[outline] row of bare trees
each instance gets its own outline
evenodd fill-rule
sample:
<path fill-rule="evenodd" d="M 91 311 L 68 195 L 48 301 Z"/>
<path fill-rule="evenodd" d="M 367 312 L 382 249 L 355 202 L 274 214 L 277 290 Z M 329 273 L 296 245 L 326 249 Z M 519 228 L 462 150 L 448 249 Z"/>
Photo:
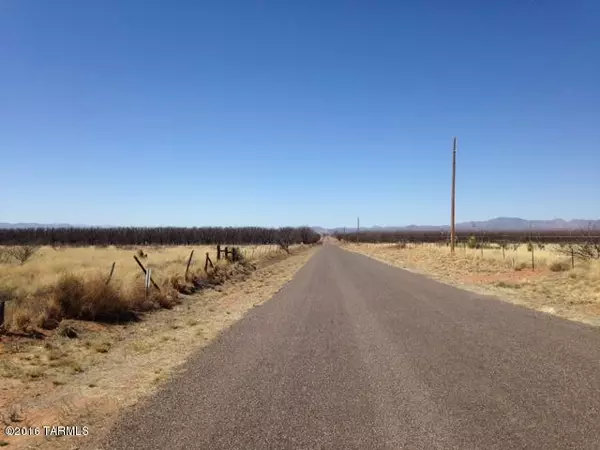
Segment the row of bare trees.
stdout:
<path fill-rule="evenodd" d="M 40 228 L 18 229 L 0 229 L 0 245 L 23 246 L 48 245 L 71 245 L 76 246 L 101 245 L 204 245 L 221 244 L 244 245 L 275 244 L 284 243 L 288 245 L 303 243 L 312 244 L 319 241 L 320 235 L 308 227 L 294 227 L 272 228 L 250 227 L 214 227 L 192 228 L 166 227 L 149 228 L 139 227 L 120 227 L 118 228 Z"/>
<path fill-rule="evenodd" d="M 526 243 L 532 241 L 544 243 L 563 243 L 586 242 L 600 239 L 600 230 L 549 230 L 533 233 L 529 231 L 470 231 L 462 230 L 456 232 L 456 238 L 459 243 L 474 238 L 479 242 L 498 242 L 502 241 L 518 243 Z M 340 232 L 333 234 L 337 239 L 348 241 L 355 241 L 367 243 L 385 243 L 404 242 L 429 243 L 450 242 L 450 233 L 446 231 L 399 230 L 395 231 L 375 231 L 367 230 L 359 233 L 355 231 L 344 233 Z"/>

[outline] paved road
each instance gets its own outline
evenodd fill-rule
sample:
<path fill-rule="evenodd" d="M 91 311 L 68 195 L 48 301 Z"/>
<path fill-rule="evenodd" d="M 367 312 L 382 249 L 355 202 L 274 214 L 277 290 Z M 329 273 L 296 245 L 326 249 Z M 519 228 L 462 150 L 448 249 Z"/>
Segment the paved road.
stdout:
<path fill-rule="evenodd" d="M 450 287 L 326 244 L 274 299 L 254 310 L 188 363 L 186 372 L 121 420 L 110 436 L 106 447 L 117 449 L 466 449 L 600 449 L 600 331 Z"/>

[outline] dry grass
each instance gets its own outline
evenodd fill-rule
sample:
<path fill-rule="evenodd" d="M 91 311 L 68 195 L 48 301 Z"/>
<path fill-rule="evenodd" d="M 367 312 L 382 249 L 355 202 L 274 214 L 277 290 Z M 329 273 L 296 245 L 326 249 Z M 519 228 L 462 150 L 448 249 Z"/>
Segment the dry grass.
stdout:
<path fill-rule="evenodd" d="M 575 269 L 571 268 L 571 260 L 558 252 L 556 246 L 546 245 L 544 249 L 534 248 L 535 270 L 532 270 L 531 254 L 525 245 L 507 248 L 503 257 L 502 249 L 486 249 L 482 250 L 457 247 L 455 255 L 451 255 L 448 247 L 428 244 L 412 245 L 402 248 L 396 245 L 382 244 L 344 244 L 345 248 L 396 266 L 417 271 L 440 281 L 479 292 L 495 294 L 503 299 L 535 309 L 591 324 L 600 325 L 600 261 L 575 260 Z"/>
<path fill-rule="evenodd" d="M 14 411 L 19 410 L 19 426 L 71 423 L 89 425 L 91 435 L 84 440 L 78 441 L 77 445 L 94 448 L 93 443 L 116 418 L 120 409 L 134 404 L 140 399 L 152 393 L 173 374 L 190 355 L 213 340 L 219 333 L 244 316 L 246 312 L 259 306 L 285 285 L 313 254 L 315 249 L 295 250 L 291 256 L 281 252 L 272 252 L 257 261 L 257 269 L 238 280 L 234 277 L 226 280 L 218 289 L 205 290 L 182 298 L 182 302 L 169 309 L 161 309 L 137 322 L 113 324 L 75 320 L 63 320 L 56 332 L 42 340 L 0 336 L 0 420 L 13 425 Z M 71 440 L 24 438 L 8 438 L 11 448 L 71 449 L 75 443 Z"/>
<path fill-rule="evenodd" d="M 22 264 L 17 258 L 10 258 L 11 248 L 1 248 L 3 256 L 0 260 L 0 300 L 10 300 L 7 304 L 6 328 L 13 330 L 51 329 L 57 326 L 61 318 L 116 321 L 133 319 L 137 313 L 159 308 L 171 308 L 177 301 L 177 292 L 191 294 L 204 280 L 218 284 L 230 275 L 227 262 L 217 262 L 216 246 L 156 246 L 120 248 L 111 247 L 65 247 L 59 248 L 41 247 Z M 251 262 L 281 254 L 279 247 L 274 245 L 261 246 L 242 246 L 241 250 L 246 260 Z M 152 288 L 148 299 L 145 294 L 143 272 L 132 257 L 138 255 L 145 266 L 151 269 L 153 278 L 160 287 L 160 292 Z M 205 254 L 208 253 L 217 267 L 208 274 L 204 273 Z M 185 270 L 188 258 L 193 249 L 194 253 L 188 280 L 185 280 Z M 108 285 L 106 284 L 113 261 L 115 265 L 115 271 Z"/>

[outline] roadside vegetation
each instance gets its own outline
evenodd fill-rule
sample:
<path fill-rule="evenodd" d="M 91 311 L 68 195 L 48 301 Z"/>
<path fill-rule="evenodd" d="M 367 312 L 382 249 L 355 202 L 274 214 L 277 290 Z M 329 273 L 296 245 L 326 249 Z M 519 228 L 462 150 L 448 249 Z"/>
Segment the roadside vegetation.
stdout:
<path fill-rule="evenodd" d="M 297 245 L 310 245 L 319 241 L 320 236 L 308 227 L 274 229 L 253 227 L 159 228 L 131 228 L 58 228 L 0 229 L 0 332 L 21 332 L 37 335 L 57 328 L 63 319 L 72 319 L 111 322 L 138 320 L 141 314 L 154 310 L 174 307 L 180 300 L 180 294 L 190 294 L 200 289 L 219 285 L 228 279 L 254 270 L 254 260 L 272 253 L 285 252 Z M 217 244 L 229 245 L 229 253 L 222 258 L 217 257 Z M 151 271 L 151 288 L 146 289 L 144 269 Z"/>
<path fill-rule="evenodd" d="M 180 301 L 180 294 L 190 294 L 200 289 L 219 285 L 229 278 L 252 271 L 258 259 L 286 253 L 280 245 L 267 245 L 241 246 L 237 262 L 233 263 L 223 257 L 217 260 L 216 246 L 148 246 L 144 247 L 126 246 L 89 247 L 47 246 L 37 247 L 27 260 L 21 261 L 13 256 L 21 247 L 0 247 L 0 301 L 6 301 L 6 309 L 4 329 L 9 332 L 41 333 L 57 328 L 62 319 L 76 319 L 106 322 L 121 322 L 139 319 L 140 314 L 162 308 L 171 308 Z M 152 278 L 157 284 L 146 291 L 144 275 L 134 256 L 147 268 L 152 270 Z M 192 250 L 194 255 L 186 278 L 187 263 Z M 213 264 L 205 269 L 207 252 Z"/>

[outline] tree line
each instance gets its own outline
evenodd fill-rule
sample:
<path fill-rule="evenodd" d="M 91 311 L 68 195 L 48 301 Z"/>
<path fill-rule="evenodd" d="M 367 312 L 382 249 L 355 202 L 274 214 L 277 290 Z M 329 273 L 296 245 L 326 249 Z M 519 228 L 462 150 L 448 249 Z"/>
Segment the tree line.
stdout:
<path fill-rule="evenodd" d="M 74 227 L 72 228 L 36 228 L 14 229 L 0 229 L 0 245 L 61 245 L 84 246 L 95 245 L 99 246 L 116 245 L 203 245 L 222 244 L 241 245 L 286 244 L 312 244 L 320 241 L 320 235 L 309 227 L 290 227 L 274 228 L 252 227 L 195 227 L 191 228 L 175 227 L 119 227 L 111 228 L 89 227 Z"/>
<path fill-rule="evenodd" d="M 489 242 L 500 243 L 504 242 L 517 243 L 525 243 L 533 241 L 540 243 L 595 243 L 600 242 L 600 230 L 547 230 L 535 232 L 523 231 L 470 231 L 462 230 L 456 232 L 456 242 L 466 242 L 475 238 L 477 242 Z M 445 231 L 400 230 L 396 231 L 367 231 L 358 232 L 334 233 L 334 237 L 342 241 L 369 243 L 395 243 L 402 242 L 425 243 L 450 243 L 450 233 Z"/>

